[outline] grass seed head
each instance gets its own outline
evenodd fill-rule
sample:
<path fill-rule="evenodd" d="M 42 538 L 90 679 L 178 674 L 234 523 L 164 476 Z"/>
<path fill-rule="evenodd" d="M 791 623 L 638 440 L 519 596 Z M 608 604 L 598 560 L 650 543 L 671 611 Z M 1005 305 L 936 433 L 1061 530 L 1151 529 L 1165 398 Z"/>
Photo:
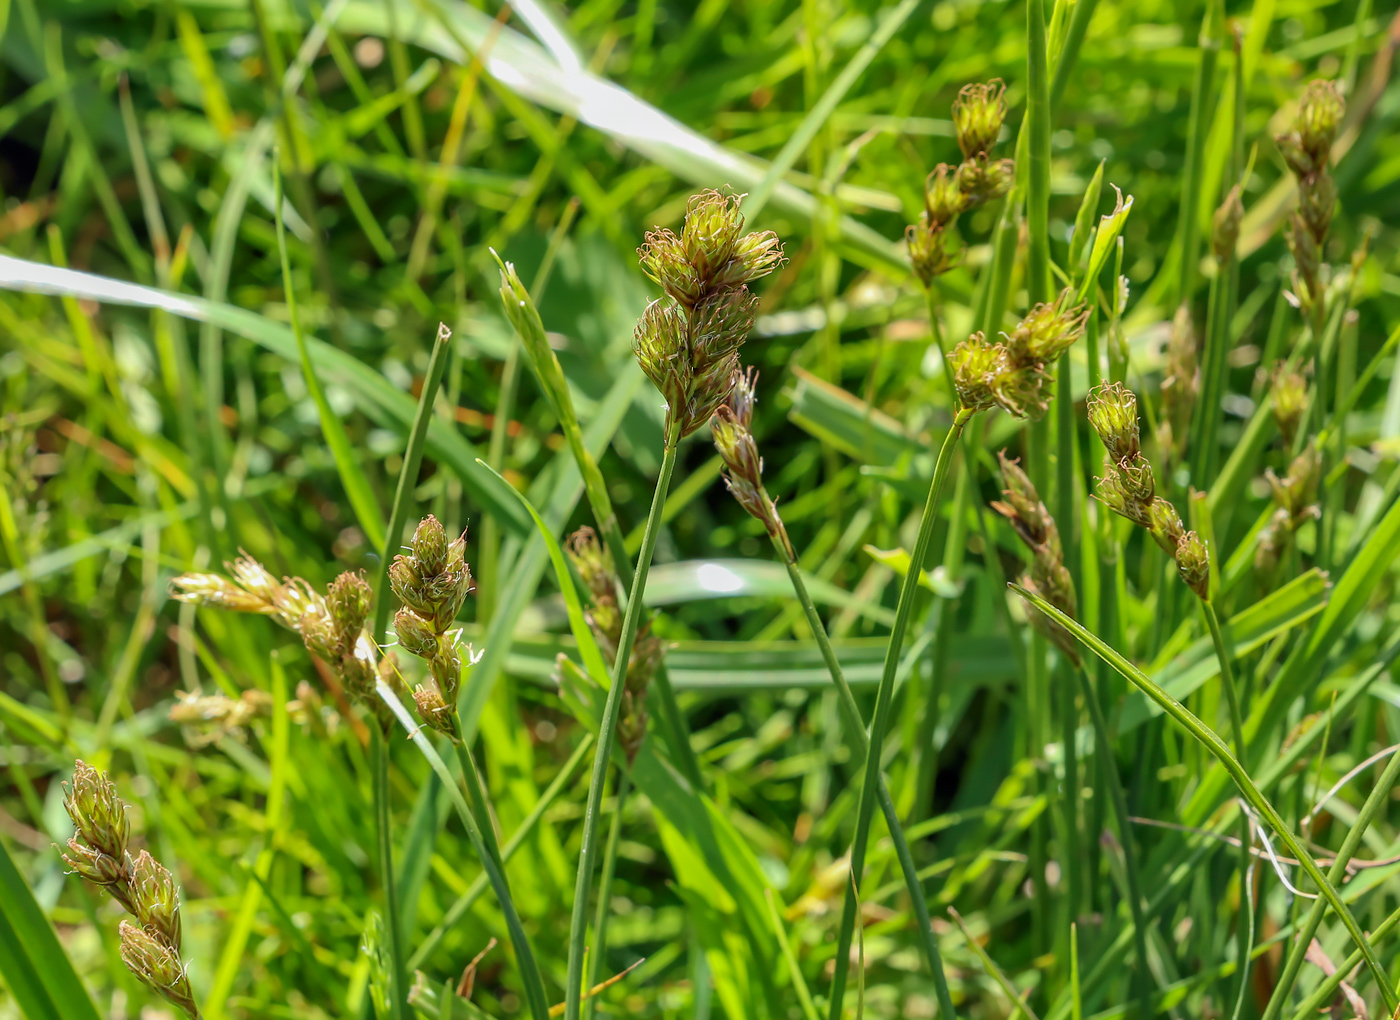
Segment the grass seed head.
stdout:
<path fill-rule="evenodd" d="M 185 968 L 176 952 L 149 932 L 123 920 L 119 927 L 121 957 L 128 968 L 141 982 L 192 1017 L 198 1017 L 198 1010 Z"/>
<path fill-rule="evenodd" d="M 1241 187 L 1236 183 L 1231 189 L 1222 203 L 1215 212 L 1213 218 L 1212 244 L 1213 252 L 1218 263 L 1223 264 L 1232 257 L 1237 247 L 1244 210 L 1241 197 Z"/>
<path fill-rule="evenodd" d="M 1272 413 L 1285 446 L 1292 447 L 1301 420 L 1307 406 L 1307 381 L 1302 375 L 1288 370 L 1283 362 L 1278 362 L 1272 374 L 1271 397 Z"/>
<path fill-rule="evenodd" d="M 130 836 L 130 825 L 125 805 L 118 795 L 115 786 L 105 774 L 78 759 L 71 782 L 64 784 L 64 806 L 81 840 L 97 851 L 120 862 L 124 860 Z"/>
<path fill-rule="evenodd" d="M 1088 415 L 1090 423 L 1100 438 L 1114 464 L 1134 459 L 1140 454 L 1140 436 L 1136 394 L 1121 383 L 1102 384 L 1091 392 L 1088 399 Z"/>
<path fill-rule="evenodd" d="M 136 916 L 146 930 L 158 938 L 175 953 L 179 954 L 181 943 L 181 924 L 179 894 L 172 873 L 143 849 L 132 860 L 130 866 L 131 898 L 136 907 Z"/>
<path fill-rule="evenodd" d="M 770 537 L 780 542 L 788 556 L 793 556 L 793 549 L 775 503 L 768 495 L 762 481 L 763 461 L 750 427 L 755 403 L 756 371 L 750 369 L 743 372 L 735 371 L 732 376 L 727 401 L 716 409 L 710 423 L 715 445 L 723 461 L 726 486 L 739 504 L 753 517 L 763 524 Z"/>
<path fill-rule="evenodd" d="M 971 159 L 989 152 L 996 143 L 1006 116 L 1005 84 L 998 78 L 985 83 L 970 83 L 961 88 L 952 108 L 953 121 L 958 144 L 965 158 Z"/>
<path fill-rule="evenodd" d="M 1209 554 L 1205 543 L 1195 531 L 1187 531 L 1179 540 L 1174 555 L 1181 578 L 1199 598 L 1205 601 L 1209 601 Z"/>

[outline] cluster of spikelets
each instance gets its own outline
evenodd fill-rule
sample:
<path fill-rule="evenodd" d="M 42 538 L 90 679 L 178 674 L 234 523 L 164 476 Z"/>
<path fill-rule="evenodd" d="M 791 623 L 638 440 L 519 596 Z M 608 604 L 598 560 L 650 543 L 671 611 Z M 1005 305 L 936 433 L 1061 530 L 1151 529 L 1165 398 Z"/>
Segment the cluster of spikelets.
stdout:
<path fill-rule="evenodd" d="M 1205 544 L 1196 532 L 1186 530 L 1176 510 L 1168 500 L 1157 496 L 1152 465 L 1141 452 L 1136 395 L 1120 383 L 1100 385 L 1089 394 L 1088 418 L 1106 449 L 1103 476 L 1096 480 L 1096 497 L 1109 509 L 1146 529 L 1175 562 L 1182 580 L 1202 599 L 1209 599 L 1209 555 Z"/>
<path fill-rule="evenodd" d="M 1077 617 L 1077 600 L 1072 578 L 1065 564 L 1058 528 L 1029 478 L 1016 461 L 1008 458 L 1002 450 L 998 455 L 1003 479 L 1005 500 L 991 502 L 992 508 L 1007 519 L 1032 555 L 1030 571 L 1021 578 L 1022 586 L 1039 595 L 1067 616 L 1073 618 Z M 1038 613 L 1033 613 L 1030 618 L 1032 624 L 1054 642 L 1076 666 L 1080 661 L 1077 642 L 1064 628 Z"/>
<path fill-rule="evenodd" d="M 199 1014 L 181 955 L 181 924 L 179 894 L 173 875 L 144 849 L 133 855 L 129 849 L 130 831 L 127 809 L 108 776 L 78 760 L 71 784 L 65 784 L 64 806 L 76 829 L 62 857 L 74 873 L 108 892 L 138 923 L 123 920 L 119 927 L 121 957 L 128 968 L 144 984 L 195 1019 Z"/>
<path fill-rule="evenodd" d="M 380 679 L 398 696 L 407 694 L 393 649 L 383 652 L 365 626 L 373 596 L 370 587 L 358 572 L 339 574 L 323 597 L 302 578 L 276 578 L 252 558 L 243 556 L 227 566 L 231 577 L 209 573 L 182 574 L 171 581 L 172 596 L 183 601 L 270 616 L 301 636 L 308 650 L 330 667 L 353 700 L 368 708 L 386 730 L 393 718 L 375 690 Z M 430 514 L 416 528 L 407 554 L 397 555 L 389 570 L 390 587 L 402 605 L 393 619 L 399 646 L 426 662 L 431 683 L 417 686 L 412 696 L 423 724 L 455 740 L 459 736 L 455 712 L 464 648 L 454 621 L 473 585 L 465 555 L 465 535 L 449 542 L 442 524 Z"/>
<path fill-rule="evenodd" d="M 1296 263 L 1294 287 L 1299 306 L 1314 324 L 1320 310 L 1326 283 L 1323 272 L 1324 247 L 1337 199 L 1337 190 L 1329 170 L 1331 150 L 1345 107 L 1339 84 L 1329 80 L 1315 80 L 1308 85 L 1301 99 L 1290 130 L 1276 138 L 1279 149 L 1297 182 L 1299 202 L 1285 231 L 1285 239 Z"/>
<path fill-rule="evenodd" d="M 403 604 L 393 619 L 400 647 L 426 661 L 433 686 L 418 685 L 412 693 L 421 719 L 431 728 L 455 740 L 460 739 L 455 709 L 462 668 L 460 629 L 452 628 L 457 615 L 474 585 L 465 557 L 465 534 L 449 543 L 443 525 L 431 514 L 421 520 L 412 537 L 408 553 L 396 556 L 389 573 L 392 590 Z"/>
<path fill-rule="evenodd" d="M 1267 469 L 1265 475 L 1270 487 L 1276 510 L 1260 533 L 1255 552 L 1255 565 L 1261 572 L 1268 573 L 1274 569 L 1291 544 L 1296 533 L 1305 523 L 1320 518 L 1320 511 L 1315 503 L 1319 482 L 1321 461 L 1316 447 L 1310 440 L 1302 452 L 1293 459 L 1285 476 L 1281 480 L 1272 469 Z"/>
<path fill-rule="evenodd" d="M 624 621 L 621 597 L 623 586 L 593 529 L 585 526 L 570 536 L 565 552 L 588 590 L 589 604 L 585 617 L 606 661 L 615 661 Z M 617 738 L 629 761 L 634 759 L 644 739 L 648 717 L 645 707 L 647 692 L 669 646 L 667 642 L 650 632 L 650 624 L 645 624 L 635 639 L 626 674 L 617 729 Z"/>
<path fill-rule="evenodd" d="M 1274 367 L 1271 384 L 1271 410 L 1285 448 L 1292 448 L 1303 416 L 1307 409 L 1307 381 L 1301 374 L 1288 370 L 1282 361 Z"/>
<path fill-rule="evenodd" d="M 1010 334 L 1003 333 L 1001 342 L 989 343 L 982 332 L 975 333 L 956 347 L 950 356 L 959 401 L 966 411 L 973 413 L 997 406 L 1017 417 L 1039 419 L 1048 407 L 1043 385 L 1051 378 L 1049 366 L 1083 334 L 1089 311 L 1086 306 L 1075 303 L 1072 291 L 1067 288 L 1053 301 L 1039 304 L 1032 308 Z"/>
<path fill-rule="evenodd" d="M 1161 390 L 1162 413 L 1156 433 L 1159 446 L 1170 463 L 1179 462 L 1184 455 L 1193 413 L 1200 387 L 1200 376 L 1197 353 L 1198 339 L 1188 304 L 1183 303 L 1174 316 L 1166 347 L 1166 360 Z"/>
<path fill-rule="evenodd" d="M 955 168 L 941 162 L 927 177 L 925 185 L 925 207 L 918 222 L 906 228 L 906 239 L 913 270 L 927 288 L 936 277 L 954 268 L 960 260 L 961 252 L 951 229 L 959 214 L 1007 193 L 1014 180 L 1014 162 L 1009 159 L 993 160 L 989 155 L 998 138 L 1006 115 L 1005 86 L 999 78 L 990 82 L 964 85 L 952 107 L 956 138 L 965 159 Z"/>
<path fill-rule="evenodd" d="M 722 458 L 726 486 L 744 510 L 763 524 L 771 539 L 780 545 L 789 560 L 795 560 L 795 553 L 774 501 L 767 493 L 762 480 L 763 461 L 751 428 L 756 398 L 755 388 L 757 377 L 755 369 L 735 373 L 730 394 L 725 404 L 719 407 L 711 421 L 712 433 L 716 448 Z"/>
<path fill-rule="evenodd" d="M 665 227 L 648 232 L 638 254 L 643 271 L 664 290 L 666 296 L 648 305 L 634 331 L 634 349 L 639 365 L 665 398 L 667 443 L 689 435 L 704 425 L 727 395 L 738 364 L 738 351 L 756 321 L 758 300 L 747 285 L 770 273 L 784 261 L 781 243 L 772 231 L 744 233 L 745 220 L 738 208 L 741 197 L 710 190 L 691 197 L 680 236 Z"/>
<path fill-rule="evenodd" d="M 324 597 L 298 576 L 279 579 L 253 558 L 245 555 L 226 565 L 230 576 L 208 573 L 186 573 L 171 579 L 170 590 L 176 600 L 241 612 L 267 615 L 301 636 L 307 648 L 331 668 L 350 697 L 378 715 L 384 726 L 390 721 L 375 692 L 376 680 L 383 679 L 397 690 L 402 687 L 392 655 L 382 657 L 364 627 L 371 598 L 370 587 L 358 573 L 345 572 L 333 581 Z"/>

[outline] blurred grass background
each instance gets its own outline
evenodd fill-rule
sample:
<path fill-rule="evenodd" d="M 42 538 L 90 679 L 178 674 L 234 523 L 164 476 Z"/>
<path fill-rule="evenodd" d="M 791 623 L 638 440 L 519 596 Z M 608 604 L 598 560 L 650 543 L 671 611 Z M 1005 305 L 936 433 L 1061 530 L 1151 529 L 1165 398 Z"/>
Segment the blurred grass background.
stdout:
<path fill-rule="evenodd" d="M 467 536 L 479 591 L 467 610 L 479 648 L 492 617 L 500 629 L 483 667 L 504 677 L 480 706 L 480 750 L 504 833 L 513 832 L 575 749 L 580 733 L 549 681 L 564 616 L 516 506 L 500 501 L 473 460 L 489 452 L 563 533 L 591 520 L 563 471 L 569 454 L 500 311 L 493 246 L 531 282 L 555 245 L 541 308 L 628 532 L 642 522 L 659 458 L 660 401 L 632 367 L 631 328 L 652 292 L 632 252 L 651 225 L 678 225 L 687 195 L 705 185 L 752 192 L 815 103 L 870 41 L 890 9 L 833 0 L 592 0 L 560 6 L 247 0 L 0 0 L 0 247 L 5 255 L 228 305 L 215 324 L 130 304 L 140 293 L 116 288 L 109 303 L 40 294 L 14 262 L 0 263 L 0 761 L 0 833 L 106 1016 L 154 1009 L 117 959 L 109 905 L 68 879 L 51 844 L 67 835 L 59 785 L 77 755 L 114 770 L 146 842 L 182 880 L 191 975 L 209 1017 L 360 1017 L 370 968 L 356 946 L 376 889 L 365 752 L 347 705 L 300 647 L 265 622 L 202 613 L 166 600 L 168 576 L 248 551 L 274 570 L 316 582 L 378 562 L 337 476 L 290 340 L 273 224 L 271 159 L 283 168 L 294 282 L 303 326 L 345 358 L 319 357 L 324 382 L 381 508 L 389 505 L 437 322 L 455 331 L 438 414 L 457 436 L 430 445 L 416 500 Z M 918 2 L 805 143 L 753 225 L 782 235 L 791 261 L 762 288 L 763 314 L 745 356 L 761 369 L 759 420 L 768 480 L 859 690 L 873 688 L 898 575 L 866 550 L 901 547 L 950 407 L 923 302 L 896 243 L 921 207 L 925 173 L 957 155 L 948 108 L 962 83 L 1004 77 L 1013 131 L 1025 109 L 1025 9 L 1015 2 Z M 819 994 L 831 954 L 856 795 L 825 674 L 763 533 L 725 494 L 707 441 L 686 444 L 651 583 L 660 632 L 680 643 L 668 660 L 715 798 L 776 895 L 801 972 Z M 1400 208 L 1400 90 L 1387 79 L 1396 36 L 1386 3 L 1256 0 L 1227 6 L 1244 33 L 1246 138 L 1259 149 L 1246 190 L 1241 294 L 1222 441 L 1228 452 L 1257 400 L 1287 267 L 1277 189 L 1289 177 L 1270 139 L 1305 81 L 1320 75 L 1378 87 L 1335 172 L 1340 200 L 1329 257 L 1343 265 L 1369 225 L 1372 253 L 1359 274 L 1352 350 L 1364 367 L 1400 318 L 1396 221 Z M 915 803 L 917 755 L 890 764 L 900 808 L 930 825 L 931 905 L 966 1015 L 1007 1016 L 1009 1000 L 942 914 L 954 902 L 1000 967 L 1043 1009 L 1068 979 L 1069 960 L 1032 932 L 1026 895 L 1028 831 L 1038 813 L 1009 635 L 973 545 L 934 745 L 941 767 L 928 801 Z M 1050 231 L 1059 253 L 1095 167 L 1136 199 L 1124 236 L 1133 385 L 1157 386 L 1180 262 L 1177 228 L 1202 3 L 1099 0 L 1053 120 Z M 735 908 L 671 822 L 635 794 L 625 805 L 605 973 L 646 960 L 603 998 L 599 1013 L 640 1017 L 801 1016 L 785 965 L 760 975 L 724 923 Z M 476 861 L 425 763 L 396 747 L 392 781 L 408 946 L 419 946 L 476 876 Z M 1218 1011 L 1228 927 L 1231 853 L 1219 849 L 1175 892 L 1153 942 L 1176 1016 Z M 560 986 L 584 784 L 572 778 L 509 869 L 553 992 Z M 865 1008 L 879 1016 L 930 1017 L 934 1005 L 886 843 L 866 879 Z M 1400 392 L 1389 358 L 1356 405 L 1342 507 L 1372 517 L 1394 498 Z M 1292 795 L 1292 816 L 1396 732 L 1400 694 L 1383 679 Z M 488 894 L 447 930 L 419 964 L 439 985 L 505 929 Z M 997 208 L 965 217 L 966 264 L 941 281 L 949 336 L 965 335 Z M 1189 793 L 1200 761 L 1142 758 L 1129 735 L 1119 747 L 1139 811 L 1177 819 L 1151 781 Z M 1332 675 L 1364 669 L 1396 619 L 1388 574 Z M 257 698 L 240 726 L 170 721 L 178 691 Z M 500 948 L 483 962 L 473 999 L 492 1016 L 520 1015 L 519 988 Z M 1123 606 L 1128 652 L 1166 662 L 1146 583 Z M 1144 829 L 1140 842 L 1158 880 L 1188 859 L 1181 841 Z M 1123 926 L 1090 911 L 1081 958 L 1086 973 Z M 1127 978 L 1110 972 L 1085 1001 L 1095 1009 L 1128 1009 Z M 1236 520 L 1253 520 L 1269 503 L 1262 483 L 1242 491 Z M 1108 847 L 1092 908 L 1108 910 L 1116 860 Z M 1394 850 L 1396 827 L 1380 821 L 1368 838 L 1377 857 Z M 1218 180 L 1227 126 L 1220 116 L 1206 174 Z M 911 706 L 895 722 L 902 748 L 911 747 L 919 718 Z M 985 452 L 1016 440 L 997 418 Z M 1218 197 L 1211 185 L 1197 213 L 1204 230 Z M 267 813 L 271 788 L 286 789 L 286 811 Z M 1025 308 L 1019 267 L 1010 304 Z M 272 726 L 291 696 L 291 727 Z"/>

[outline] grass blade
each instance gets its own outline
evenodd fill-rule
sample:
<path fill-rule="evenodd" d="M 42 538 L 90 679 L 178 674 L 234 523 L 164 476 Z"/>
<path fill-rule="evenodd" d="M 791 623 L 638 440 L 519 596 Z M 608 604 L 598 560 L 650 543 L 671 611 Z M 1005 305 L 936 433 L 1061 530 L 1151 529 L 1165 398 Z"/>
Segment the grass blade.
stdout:
<path fill-rule="evenodd" d="M 284 218 L 282 211 L 283 197 L 279 159 L 273 158 L 274 215 L 278 249 L 289 316 L 307 389 L 316 405 L 324 437 L 334 459 L 341 481 L 356 517 L 370 544 L 382 548 L 385 541 L 385 527 L 382 513 L 357 456 L 352 448 L 343 424 L 331 408 L 319 381 L 299 322 L 286 242 Z"/>
<path fill-rule="evenodd" d="M 26 1020 L 98 1020 L 98 1013 L 85 987 L 62 948 L 54 931 L 14 863 L 4 842 L 0 839 L 0 972 Z"/>
<path fill-rule="evenodd" d="M 1160 706 L 1172 719 L 1221 764 L 1248 803 L 1262 816 L 1293 858 L 1297 860 L 1343 923 L 1378 984 L 1389 1010 L 1396 1009 L 1397 999 L 1384 968 L 1363 931 L 1335 888 L 1252 780 L 1221 739 L 1197 717 L 1169 695 L 1115 650 L 1074 620 L 1062 613 L 1039 596 L 1014 583 L 1009 587 L 1054 622 L 1065 628 L 1087 648 Z"/>

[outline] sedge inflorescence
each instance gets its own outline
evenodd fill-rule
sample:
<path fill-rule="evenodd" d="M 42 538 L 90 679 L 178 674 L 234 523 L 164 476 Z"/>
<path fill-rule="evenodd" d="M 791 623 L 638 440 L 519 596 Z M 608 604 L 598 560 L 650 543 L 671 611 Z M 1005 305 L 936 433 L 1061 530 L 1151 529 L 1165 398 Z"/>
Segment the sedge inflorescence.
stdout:
<path fill-rule="evenodd" d="M 64 807 L 74 825 L 75 835 L 68 840 L 64 861 L 77 875 L 108 892 L 138 923 L 119 922 L 120 954 L 125 964 L 142 983 L 193 1018 L 199 1015 L 181 952 L 182 930 L 179 893 L 173 874 L 144 849 L 134 854 L 129 850 L 130 830 L 127 809 L 108 776 L 78 759 L 71 782 L 64 784 Z"/>
<path fill-rule="evenodd" d="M 771 538 L 781 544 L 789 559 L 795 558 L 792 545 L 773 499 L 768 495 L 762 481 L 763 461 L 751 429 L 753 412 L 756 402 L 755 387 L 758 376 L 754 369 L 734 373 L 729 398 L 716 411 L 710 423 L 716 448 L 723 462 L 726 486 L 742 507 L 753 517 L 762 523 Z"/>
<path fill-rule="evenodd" d="M 1204 542 L 1195 531 L 1186 531 L 1176 510 L 1169 501 L 1156 495 L 1153 467 L 1141 451 L 1136 395 L 1120 383 L 1100 385 L 1091 392 L 1088 401 L 1088 418 L 1106 449 L 1103 475 L 1096 479 L 1096 498 L 1111 510 L 1146 529 L 1176 563 L 1181 578 L 1202 599 L 1209 599 L 1209 554 Z"/>
<path fill-rule="evenodd" d="M 1330 173 L 1331 148 L 1346 108 L 1339 82 L 1315 79 L 1305 90 L 1289 130 L 1275 138 L 1281 154 L 1296 179 L 1299 201 L 1285 230 L 1285 240 L 1295 260 L 1294 292 L 1301 310 L 1314 321 L 1322 306 L 1324 286 L 1324 248 L 1338 197 L 1336 185 Z"/>
<path fill-rule="evenodd" d="M 1006 115 L 1005 86 L 999 78 L 989 82 L 964 85 L 953 105 L 954 128 L 964 159 L 956 168 L 941 162 L 928 176 L 925 183 L 925 206 L 917 223 L 906 227 L 906 240 L 912 267 L 926 288 L 934 279 L 956 267 L 961 259 L 961 246 L 952 227 L 959 214 L 1006 194 L 1014 181 L 1014 162 L 1009 159 L 992 160 L 990 153 L 998 138 Z"/>
<path fill-rule="evenodd" d="M 772 231 L 744 233 L 745 220 L 739 208 L 741 198 L 710 190 L 691 197 L 680 236 L 663 227 L 648 232 L 638 254 L 643 270 L 667 295 L 647 306 L 634 331 L 634 351 L 641 368 L 665 398 L 667 442 L 688 436 L 704 425 L 728 394 L 731 377 L 739 365 L 738 352 L 757 319 L 758 297 L 749 290 L 749 284 L 775 270 L 783 261 L 782 243 Z"/>
<path fill-rule="evenodd" d="M 408 553 L 397 555 L 389 570 L 391 589 L 403 604 L 393 619 L 400 647 L 427 662 L 431 684 L 418 684 L 412 693 L 420 717 L 427 726 L 455 741 L 459 739 L 456 707 L 462 669 L 461 630 L 452 626 L 468 595 L 474 588 L 471 573 L 465 561 L 465 533 L 449 543 L 443 525 L 431 514 L 421 520 L 412 537 Z"/>
<path fill-rule="evenodd" d="M 589 595 L 589 606 L 584 616 L 606 660 L 615 660 L 624 623 L 624 615 L 620 597 L 623 586 L 594 530 L 586 526 L 571 534 L 566 547 L 568 558 L 583 581 Z M 645 708 L 646 695 L 669 647 L 669 643 L 650 632 L 650 623 L 645 623 L 634 641 L 628 664 L 617 728 L 617 740 L 630 761 L 634 759 L 645 736 L 648 715 Z"/>
<path fill-rule="evenodd" d="M 1075 618 L 1077 614 L 1077 600 L 1072 578 L 1066 566 L 1058 528 L 1033 484 L 1016 460 L 1009 459 L 1003 450 L 998 454 L 1004 485 L 1004 501 L 994 501 L 990 506 L 1011 523 L 1018 536 L 1032 553 L 1031 570 L 1021 578 L 1022 586 L 1044 598 L 1068 617 Z M 1031 616 L 1032 624 L 1049 638 L 1076 666 L 1080 662 L 1077 642 L 1063 627 L 1037 613 Z"/>
<path fill-rule="evenodd" d="M 225 566 L 230 576 L 208 573 L 184 573 L 170 580 L 170 592 L 176 600 L 234 611 L 266 615 L 298 634 L 309 651 L 328 665 L 352 700 L 366 707 L 386 728 L 392 720 L 376 694 L 376 682 L 381 679 L 397 692 L 403 689 L 392 653 L 382 656 L 365 625 L 371 598 L 371 588 L 358 572 L 341 573 L 323 596 L 301 577 L 285 577 L 279 580 L 258 561 L 244 554 Z"/>
<path fill-rule="evenodd" d="M 1083 334 L 1089 311 L 1087 307 L 1075 302 L 1072 291 L 1066 287 L 1053 301 L 1039 304 L 1031 309 L 1011 333 L 1003 333 L 1000 343 L 989 343 L 982 332 L 977 332 L 956 347 L 950 356 L 958 398 L 964 410 L 975 412 L 998 406 L 1015 417 L 1039 419 L 1048 407 L 1043 385 L 1050 379 L 1049 366 Z"/>

